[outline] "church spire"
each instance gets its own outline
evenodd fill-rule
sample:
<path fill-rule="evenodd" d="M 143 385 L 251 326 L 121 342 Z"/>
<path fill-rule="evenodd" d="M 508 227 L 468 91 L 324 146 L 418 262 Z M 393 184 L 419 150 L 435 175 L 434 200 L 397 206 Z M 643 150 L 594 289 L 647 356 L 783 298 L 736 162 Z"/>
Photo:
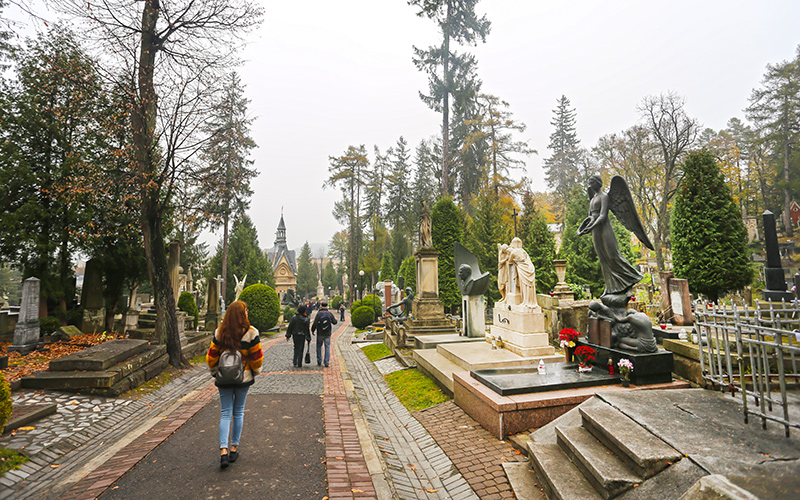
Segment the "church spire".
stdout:
<path fill-rule="evenodd" d="M 286 229 L 283 216 L 283 210 L 282 208 L 281 216 L 276 233 L 275 246 L 286 246 Z"/>

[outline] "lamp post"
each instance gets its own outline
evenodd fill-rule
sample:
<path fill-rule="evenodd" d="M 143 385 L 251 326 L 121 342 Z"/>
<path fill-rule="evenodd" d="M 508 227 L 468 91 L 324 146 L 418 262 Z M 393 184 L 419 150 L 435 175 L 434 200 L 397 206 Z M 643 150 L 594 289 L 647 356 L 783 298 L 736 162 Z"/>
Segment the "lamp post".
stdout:
<path fill-rule="evenodd" d="M 363 269 L 362 268 L 359 272 L 360 280 L 360 284 L 362 285 L 361 298 L 360 300 L 363 300 L 363 294 L 364 296 L 363 289 L 363 278 L 364 274 L 365 274 Z"/>

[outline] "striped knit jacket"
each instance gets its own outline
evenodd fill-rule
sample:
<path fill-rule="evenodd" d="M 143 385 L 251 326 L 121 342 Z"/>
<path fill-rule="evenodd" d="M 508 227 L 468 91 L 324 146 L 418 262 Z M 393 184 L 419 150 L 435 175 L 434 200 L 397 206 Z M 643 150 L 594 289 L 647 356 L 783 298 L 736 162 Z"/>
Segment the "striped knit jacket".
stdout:
<path fill-rule="evenodd" d="M 261 372 L 263 356 L 258 330 L 251 326 L 242 338 L 240 342 L 240 352 L 246 363 L 242 385 L 252 385 L 254 382 L 254 376 Z M 218 331 L 217 329 L 206 357 L 206 360 L 212 375 L 216 375 L 217 367 L 222 350 L 219 346 L 217 338 Z"/>

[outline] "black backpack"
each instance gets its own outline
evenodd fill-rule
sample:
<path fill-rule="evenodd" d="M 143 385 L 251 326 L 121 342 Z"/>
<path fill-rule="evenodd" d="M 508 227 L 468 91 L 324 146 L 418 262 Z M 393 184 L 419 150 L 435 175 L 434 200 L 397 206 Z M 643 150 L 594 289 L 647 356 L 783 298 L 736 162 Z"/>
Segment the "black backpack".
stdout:
<path fill-rule="evenodd" d="M 244 366 L 242 354 L 238 349 L 223 351 L 220 356 L 215 377 L 217 383 L 221 385 L 234 385 L 243 383 L 244 373 Z"/>
<path fill-rule="evenodd" d="M 321 315 L 317 322 L 317 333 L 329 333 L 331 329 L 331 320 L 329 312 L 319 313 Z"/>

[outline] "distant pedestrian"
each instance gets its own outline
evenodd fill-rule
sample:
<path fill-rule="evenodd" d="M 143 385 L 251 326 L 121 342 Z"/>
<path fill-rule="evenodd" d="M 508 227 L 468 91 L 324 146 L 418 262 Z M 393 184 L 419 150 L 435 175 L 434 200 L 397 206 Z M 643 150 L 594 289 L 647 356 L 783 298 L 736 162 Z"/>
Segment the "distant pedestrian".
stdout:
<path fill-rule="evenodd" d="M 340 305 L 339 311 L 340 313 L 340 321 L 344 322 L 345 320 L 345 306 L 343 302 Z"/>
<path fill-rule="evenodd" d="M 316 357 L 318 367 L 323 363 L 322 352 L 323 344 L 325 349 L 324 358 L 324 366 L 328 368 L 330 359 L 330 345 L 332 325 L 338 323 L 333 314 L 327 309 L 327 302 L 322 301 L 320 310 L 319 310 L 315 318 L 311 328 L 312 333 L 316 332 L 317 336 Z"/>
<path fill-rule="evenodd" d="M 311 342 L 311 334 L 309 330 L 309 320 L 307 316 L 307 310 L 305 305 L 300 305 L 297 310 L 296 314 L 291 319 L 285 335 L 287 341 L 291 338 L 294 342 L 293 365 L 296 367 L 302 367 L 303 358 L 306 342 Z"/>
<path fill-rule="evenodd" d="M 219 429 L 220 465 L 223 469 L 238 459 L 238 447 L 242 432 L 245 403 L 248 390 L 254 382 L 254 376 L 261 371 L 263 357 L 258 330 L 250 325 L 248 317 L 247 303 L 236 301 L 228 306 L 222 323 L 216 331 L 206 358 L 211 373 L 216 377 L 219 370 L 220 357 L 226 352 L 238 351 L 242 357 L 243 371 L 240 383 L 220 383 L 219 378 L 215 381 L 220 395 L 221 413 Z M 230 444 L 230 454 L 228 449 Z"/>

